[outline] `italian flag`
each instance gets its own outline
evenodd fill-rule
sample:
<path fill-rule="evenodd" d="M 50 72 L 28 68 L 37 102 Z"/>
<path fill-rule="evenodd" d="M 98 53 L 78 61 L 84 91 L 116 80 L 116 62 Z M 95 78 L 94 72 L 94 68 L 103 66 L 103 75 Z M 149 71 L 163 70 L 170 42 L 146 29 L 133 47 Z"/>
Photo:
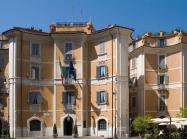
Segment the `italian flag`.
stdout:
<path fill-rule="evenodd" d="M 61 65 L 63 64 L 61 62 L 59 58 L 59 64 L 61 73 L 61 77 L 62 85 L 64 83 L 65 73 L 65 67 Z"/>

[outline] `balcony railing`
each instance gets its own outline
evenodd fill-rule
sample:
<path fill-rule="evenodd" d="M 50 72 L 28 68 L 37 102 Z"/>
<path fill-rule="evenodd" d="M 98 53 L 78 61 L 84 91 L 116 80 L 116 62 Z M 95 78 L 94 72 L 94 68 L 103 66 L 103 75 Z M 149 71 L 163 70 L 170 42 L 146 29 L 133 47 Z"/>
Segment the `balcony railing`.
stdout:
<path fill-rule="evenodd" d="M 158 67 L 159 72 L 166 72 L 168 69 L 167 65 L 165 64 L 160 64 Z"/>
<path fill-rule="evenodd" d="M 65 86 L 66 85 L 72 85 L 76 82 L 72 79 L 70 78 L 65 78 L 63 82 Z"/>
<path fill-rule="evenodd" d="M 159 84 L 158 87 L 159 90 L 167 90 L 168 89 L 168 85 L 166 84 Z"/>
<path fill-rule="evenodd" d="M 65 104 L 64 106 L 64 110 L 69 111 L 74 111 L 75 107 L 73 104 Z"/>

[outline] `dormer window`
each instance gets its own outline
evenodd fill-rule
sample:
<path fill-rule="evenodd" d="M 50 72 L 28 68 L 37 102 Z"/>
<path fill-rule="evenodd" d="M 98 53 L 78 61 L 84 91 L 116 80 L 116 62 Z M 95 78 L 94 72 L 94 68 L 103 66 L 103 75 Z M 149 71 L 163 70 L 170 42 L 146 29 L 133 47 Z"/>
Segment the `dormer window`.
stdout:
<path fill-rule="evenodd" d="M 166 46 L 166 40 L 164 39 L 159 39 L 158 47 L 159 45 L 159 47 L 163 47 Z"/>

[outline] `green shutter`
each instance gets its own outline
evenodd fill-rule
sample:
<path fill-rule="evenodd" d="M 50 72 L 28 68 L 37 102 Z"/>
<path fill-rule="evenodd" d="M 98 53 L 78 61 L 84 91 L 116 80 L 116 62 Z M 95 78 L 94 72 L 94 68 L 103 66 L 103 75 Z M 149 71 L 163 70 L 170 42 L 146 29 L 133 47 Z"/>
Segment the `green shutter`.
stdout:
<path fill-rule="evenodd" d="M 67 98 L 67 96 L 66 98 L 67 94 L 68 93 L 64 92 L 62 94 L 62 104 L 66 105 L 64 104 L 68 103 L 66 102 Z"/>
<path fill-rule="evenodd" d="M 109 93 L 105 92 L 106 97 L 105 95 L 106 99 L 106 101 L 104 102 L 108 103 L 108 94 Z"/>
<path fill-rule="evenodd" d="M 96 92 L 97 96 L 97 100 L 96 101 L 98 105 L 100 102 L 100 92 Z"/>
<path fill-rule="evenodd" d="M 108 73 L 108 66 L 105 65 L 105 76 L 106 78 L 109 74 Z"/>
<path fill-rule="evenodd" d="M 100 67 L 98 66 L 96 66 L 96 78 L 100 78 Z"/>

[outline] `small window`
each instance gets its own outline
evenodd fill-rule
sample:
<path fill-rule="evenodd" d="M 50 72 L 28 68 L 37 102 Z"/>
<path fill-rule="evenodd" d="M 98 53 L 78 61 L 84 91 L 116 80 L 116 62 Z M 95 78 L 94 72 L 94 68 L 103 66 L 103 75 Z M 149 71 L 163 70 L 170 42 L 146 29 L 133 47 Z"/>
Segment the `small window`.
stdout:
<path fill-rule="evenodd" d="M 159 110 L 162 111 L 166 110 L 166 98 L 165 94 L 161 94 L 159 98 Z"/>
<path fill-rule="evenodd" d="M 105 42 L 101 42 L 99 45 L 99 55 L 103 55 L 106 54 L 106 47 Z"/>
<path fill-rule="evenodd" d="M 42 97 L 40 92 L 30 92 L 29 95 L 29 104 L 32 105 L 40 105 L 42 102 Z"/>
<path fill-rule="evenodd" d="M 33 120 L 31 121 L 30 122 L 30 131 L 40 131 L 41 129 L 41 122 L 38 120 Z"/>
<path fill-rule="evenodd" d="M 64 52 L 65 50 L 65 60 L 72 60 L 73 54 L 73 44 L 71 43 L 65 43 Z"/>
<path fill-rule="evenodd" d="M 166 61 L 166 56 L 164 55 L 159 55 L 159 65 L 161 66 L 165 65 Z"/>
<path fill-rule="evenodd" d="M 40 54 L 39 44 L 37 43 L 32 43 L 31 55 L 34 56 L 39 56 Z"/>
<path fill-rule="evenodd" d="M 95 77 L 99 78 L 106 77 L 108 73 L 108 67 L 105 65 L 99 65 L 101 66 L 97 66 L 97 72 L 96 70 L 97 76 Z"/>
<path fill-rule="evenodd" d="M 105 91 L 98 91 L 97 94 L 97 104 L 106 104 L 108 101 L 108 93 Z"/>
<path fill-rule="evenodd" d="M 63 92 L 62 95 L 62 103 L 65 105 L 74 105 L 75 103 L 75 95 L 74 91 L 65 91 L 67 92 Z"/>
<path fill-rule="evenodd" d="M 165 41 L 166 43 L 165 39 L 160 39 L 159 42 L 159 47 L 164 47 L 166 45 Z"/>
<path fill-rule="evenodd" d="M 106 130 L 107 126 L 106 128 L 107 124 L 107 123 L 105 119 L 100 119 L 98 122 L 98 130 Z"/>
<path fill-rule="evenodd" d="M 40 79 L 39 78 L 39 74 L 40 70 L 39 71 L 39 66 L 35 65 L 34 65 L 32 66 L 31 67 L 31 79 L 36 80 Z"/>
<path fill-rule="evenodd" d="M 0 97 L 0 108 L 3 108 L 3 98 Z"/>
<path fill-rule="evenodd" d="M 169 79 L 167 75 L 158 75 L 158 84 L 160 85 L 164 85 L 168 84 L 169 80 L 168 82 Z"/>

